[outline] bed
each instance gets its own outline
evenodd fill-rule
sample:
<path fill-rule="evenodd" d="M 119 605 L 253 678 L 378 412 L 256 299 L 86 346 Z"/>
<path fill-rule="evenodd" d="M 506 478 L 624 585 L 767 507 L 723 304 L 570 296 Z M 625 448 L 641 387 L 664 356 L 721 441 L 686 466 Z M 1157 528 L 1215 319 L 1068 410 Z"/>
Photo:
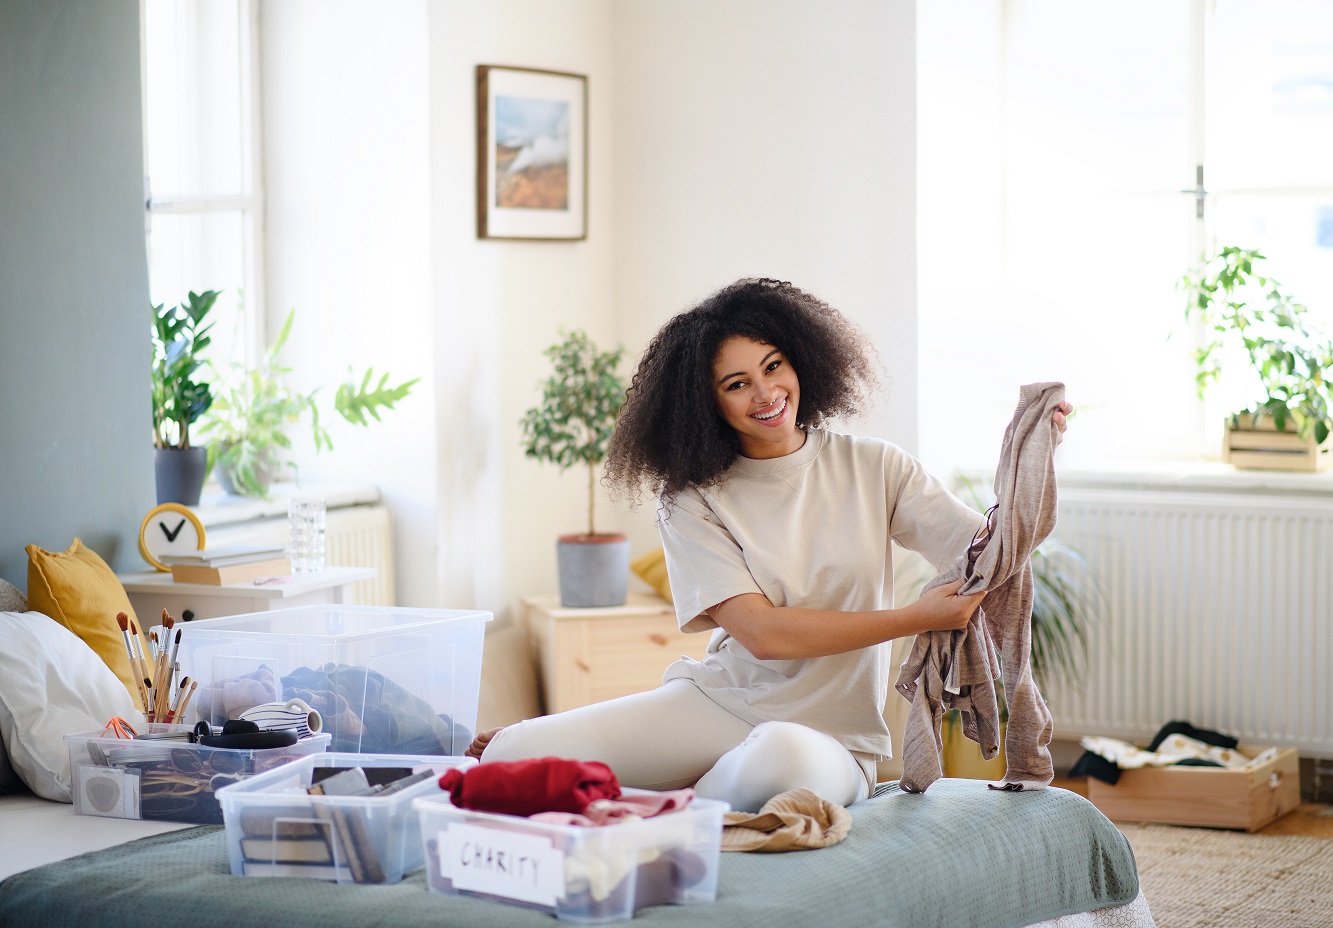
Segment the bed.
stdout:
<path fill-rule="evenodd" d="M 422 869 L 393 886 L 340 885 L 293 879 L 269 880 L 230 876 L 223 829 L 75 815 L 69 800 L 68 762 L 62 734 L 96 728 L 129 695 L 98 656 L 60 625 L 34 613 L 0 612 L 0 730 L 14 770 L 0 751 L 0 793 L 18 777 L 47 799 L 26 791 L 0 795 L 0 926 L 128 925 L 244 928 L 249 925 L 367 926 L 372 924 L 454 926 L 551 925 L 549 915 L 490 901 L 430 893 Z M 723 854 L 716 901 L 702 906 L 643 908 L 635 919 L 649 925 L 773 926 L 822 923 L 827 928 L 887 926 L 1104 928 L 1153 925 L 1128 843 L 1109 821 L 1081 796 L 1058 788 L 1029 793 L 997 793 L 978 781 L 944 779 L 923 795 L 908 795 L 887 784 L 870 799 L 852 807 L 853 827 L 847 839 L 831 848 L 782 854 Z"/>
<path fill-rule="evenodd" d="M 955 928 L 1035 925 L 1080 928 L 1153 925 L 1149 908 L 1140 891 L 1132 852 L 1122 834 L 1081 796 L 1056 788 L 1030 793 L 995 793 L 978 781 L 944 779 L 923 795 L 905 794 L 889 784 L 851 809 L 854 824 L 847 840 L 825 849 L 781 854 L 723 854 L 716 903 L 641 909 L 635 920 L 647 925 L 764 926 L 819 923 L 834 928 L 868 925 Z M 430 893 L 421 869 L 391 887 L 231 877 L 222 827 L 184 827 L 75 817 L 70 805 L 0 798 L 0 829 L 11 865 L 16 842 L 33 864 L 95 843 L 100 848 L 18 872 L 0 882 L 0 924 L 36 928 L 85 924 L 146 927 L 188 924 L 195 928 L 277 924 L 326 928 L 377 924 L 503 928 L 553 924 L 549 915 L 491 901 Z M 142 835 L 127 843 L 104 846 L 109 837 Z"/>

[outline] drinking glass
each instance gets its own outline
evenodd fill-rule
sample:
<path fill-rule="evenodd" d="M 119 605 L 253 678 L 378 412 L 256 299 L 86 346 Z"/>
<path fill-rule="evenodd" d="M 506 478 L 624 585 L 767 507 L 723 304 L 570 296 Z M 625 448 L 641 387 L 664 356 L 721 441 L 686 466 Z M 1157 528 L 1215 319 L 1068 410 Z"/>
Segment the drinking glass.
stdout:
<path fill-rule="evenodd" d="M 293 570 L 297 572 L 321 572 L 325 566 L 326 505 L 323 497 L 294 497 L 289 500 L 288 513 L 290 536 L 290 554 Z"/>

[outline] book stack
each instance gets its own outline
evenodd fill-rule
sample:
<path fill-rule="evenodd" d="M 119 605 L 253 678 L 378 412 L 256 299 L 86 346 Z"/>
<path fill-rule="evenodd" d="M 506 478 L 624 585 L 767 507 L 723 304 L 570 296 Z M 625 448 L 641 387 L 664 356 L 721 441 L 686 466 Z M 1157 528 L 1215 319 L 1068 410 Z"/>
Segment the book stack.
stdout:
<path fill-rule="evenodd" d="M 309 809 L 262 807 L 246 810 L 241 814 L 243 871 L 246 876 L 292 876 L 343 882 L 384 883 L 386 876 L 367 817 L 367 808 L 331 801 L 316 804 L 313 819 Z M 340 797 L 387 797 L 436 774 L 431 768 L 322 768 L 315 772 L 320 778 L 306 791 L 313 796 Z"/>
<path fill-rule="evenodd" d="M 162 556 L 162 562 L 170 567 L 174 582 L 214 585 L 250 582 L 260 578 L 290 576 L 291 564 L 284 547 L 261 545 L 233 545 L 202 550 L 190 554 Z"/>

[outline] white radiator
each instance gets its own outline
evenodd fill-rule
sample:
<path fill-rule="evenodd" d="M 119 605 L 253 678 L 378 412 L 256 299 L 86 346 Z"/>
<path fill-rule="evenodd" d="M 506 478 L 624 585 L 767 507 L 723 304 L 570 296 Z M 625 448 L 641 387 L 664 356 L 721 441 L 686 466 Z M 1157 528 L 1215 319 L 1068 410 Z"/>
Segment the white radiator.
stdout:
<path fill-rule="evenodd" d="M 1166 721 L 1177 719 L 1230 734 L 1249 744 L 1294 746 L 1305 756 L 1333 758 L 1333 498 L 1060 488 L 1057 539 L 1083 552 L 1101 587 L 1108 608 L 1092 641 L 1089 670 L 1081 693 L 1054 686 L 1046 695 L 1056 718 L 1057 735 L 1105 734 L 1133 740 L 1150 738 Z"/>
<path fill-rule="evenodd" d="M 348 589 L 344 601 L 350 604 L 396 606 L 395 595 L 393 537 L 389 510 L 383 506 L 351 506 L 329 509 L 326 518 L 326 562 L 328 566 L 351 566 L 374 567 L 379 571 L 374 579 L 358 582 Z M 289 544 L 289 533 L 286 518 L 280 518 L 208 528 L 208 544 Z"/>

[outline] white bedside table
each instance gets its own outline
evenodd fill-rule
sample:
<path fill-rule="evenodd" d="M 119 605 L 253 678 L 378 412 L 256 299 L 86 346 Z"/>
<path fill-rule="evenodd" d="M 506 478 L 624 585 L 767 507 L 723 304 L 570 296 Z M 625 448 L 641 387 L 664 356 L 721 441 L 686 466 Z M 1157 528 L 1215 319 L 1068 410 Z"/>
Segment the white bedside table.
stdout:
<path fill-rule="evenodd" d="M 564 608 L 556 595 L 530 596 L 520 599 L 541 667 L 548 714 L 658 687 L 666 667 L 682 655 L 703 660 L 711 634 L 704 633 L 686 634 L 678 629 L 674 607 L 656 595 L 631 593 L 623 606 L 598 608 Z"/>
<path fill-rule="evenodd" d="M 320 572 L 295 573 L 283 582 L 256 585 L 252 582 L 222 585 L 175 583 L 170 573 L 148 571 L 118 575 L 143 629 L 156 624 L 165 608 L 173 617 L 187 621 L 250 613 L 308 605 L 343 602 L 345 592 L 350 584 L 376 577 L 377 569 L 369 567 L 329 567 Z"/>

